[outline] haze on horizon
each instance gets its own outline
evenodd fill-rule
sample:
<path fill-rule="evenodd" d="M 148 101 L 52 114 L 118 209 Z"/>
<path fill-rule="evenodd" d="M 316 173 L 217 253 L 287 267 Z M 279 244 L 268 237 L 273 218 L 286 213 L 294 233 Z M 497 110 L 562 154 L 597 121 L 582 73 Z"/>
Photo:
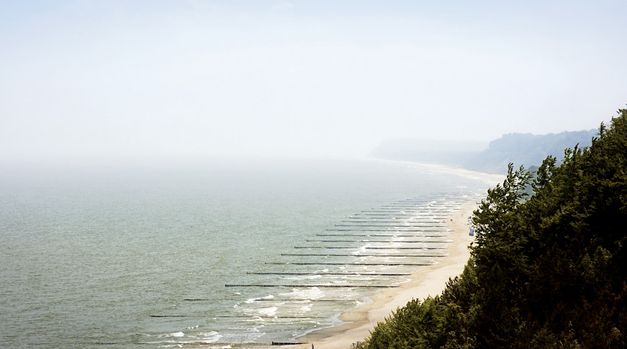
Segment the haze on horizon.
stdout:
<path fill-rule="evenodd" d="M 363 156 L 386 138 L 410 138 L 487 141 L 509 132 L 545 133 L 596 128 L 627 103 L 627 48 L 625 44 L 627 5 L 624 1 L 527 1 L 514 4 L 495 1 L 440 1 L 431 3 L 410 1 L 122 1 L 0 1 L 0 162 L 29 161 L 67 161 L 270 156 Z"/>

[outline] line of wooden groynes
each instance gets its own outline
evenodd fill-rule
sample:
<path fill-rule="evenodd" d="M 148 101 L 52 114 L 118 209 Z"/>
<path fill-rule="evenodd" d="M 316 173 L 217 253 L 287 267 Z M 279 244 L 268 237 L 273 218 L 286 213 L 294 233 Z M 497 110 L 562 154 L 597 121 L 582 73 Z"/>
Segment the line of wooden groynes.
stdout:
<path fill-rule="evenodd" d="M 354 262 L 356 263 L 326 262 L 266 262 L 263 264 L 272 265 L 322 265 L 345 266 L 428 266 L 434 264 L 430 262 L 416 263 L 362 263 Z"/>
<path fill-rule="evenodd" d="M 225 284 L 225 287 L 240 287 L 244 288 L 249 287 L 270 288 L 275 287 L 298 288 L 362 288 L 397 288 L 401 286 L 397 285 L 361 285 L 339 284 Z"/>

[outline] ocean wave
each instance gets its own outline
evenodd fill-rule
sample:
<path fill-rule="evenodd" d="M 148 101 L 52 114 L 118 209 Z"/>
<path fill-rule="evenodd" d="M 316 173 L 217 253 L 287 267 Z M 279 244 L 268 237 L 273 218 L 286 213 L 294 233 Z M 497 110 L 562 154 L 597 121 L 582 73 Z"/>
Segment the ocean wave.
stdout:
<path fill-rule="evenodd" d="M 270 307 L 257 309 L 257 311 L 260 315 L 265 316 L 271 317 L 276 315 L 278 308 L 279 307 L 273 306 L 275 307 Z"/>
<path fill-rule="evenodd" d="M 280 295 L 290 298 L 305 299 L 315 300 L 324 297 L 324 292 L 320 288 L 316 287 L 313 287 L 305 289 L 298 289 L 294 288 L 291 292 L 285 293 L 281 293 Z"/>
<path fill-rule="evenodd" d="M 178 338 L 183 337 L 185 336 L 184 332 L 180 331 L 175 332 L 161 335 L 157 336 L 160 338 L 167 338 L 171 337 Z"/>
<path fill-rule="evenodd" d="M 197 334 L 197 338 L 200 338 L 202 341 L 202 343 L 214 343 L 221 339 L 222 335 L 215 331 L 211 331 L 209 332 L 202 332 Z"/>
<path fill-rule="evenodd" d="M 275 297 L 275 296 L 271 294 L 263 297 L 250 298 L 245 301 L 246 304 L 250 304 L 260 300 L 267 300 L 274 299 Z"/>

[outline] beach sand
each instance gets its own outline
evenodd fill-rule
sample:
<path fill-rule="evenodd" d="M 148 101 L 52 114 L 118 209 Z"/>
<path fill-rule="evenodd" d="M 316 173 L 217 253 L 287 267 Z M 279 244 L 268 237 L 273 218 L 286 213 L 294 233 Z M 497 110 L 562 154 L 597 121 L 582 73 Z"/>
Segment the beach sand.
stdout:
<path fill-rule="evenodd" d="M 459 275 L 462 271 L 470 256 L 468 247 L 474 238 L 468 235 L 469 229 L 467 219 L 478 205 L 474 202 L 468 202 L 450 216 L 449 225 L 451 229 L 451 243 L 448 250 L 448 256 L 439 260 L 437 264 L 421 268 L 411 275 L 411 281 L 402 284 L 400 288 L 385 290 L 373 296 L 373 302 L 359 306 L 342 314 L 339 318 L 345 322 L 335 327 L 314 332 L 299 339 L 304 345 L 293 345 L 288 348 L 311 348 L 313 343 L 315 348 L 332 349 L 347 349 L 352 347 L 353 343 L 366 339 L 377 323 L 384 320 L 393 311 L 415 298 L 423 299 L 429 296 L 434 296 L 441 293 L 449 279 Z"/>

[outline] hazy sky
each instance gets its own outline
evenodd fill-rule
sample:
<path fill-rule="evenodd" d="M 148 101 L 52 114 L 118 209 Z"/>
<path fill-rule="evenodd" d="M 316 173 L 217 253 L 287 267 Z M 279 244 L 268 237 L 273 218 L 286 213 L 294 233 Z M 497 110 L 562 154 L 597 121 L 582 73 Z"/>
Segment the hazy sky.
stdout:
<path fill-rule="evenodd" d="M 510 131 L 543 133 L 594 128 L 627 102 L 627 2 L 623 1 L 302 1 L 175 1 L 147 0 L 141 1 L 89 0 L 0 1 L 0 160 L 64 160 L 275 155 L 342 156 L 366 154 L 383 139 L 399 137 L 468 140 L 490 140 Z"/>

